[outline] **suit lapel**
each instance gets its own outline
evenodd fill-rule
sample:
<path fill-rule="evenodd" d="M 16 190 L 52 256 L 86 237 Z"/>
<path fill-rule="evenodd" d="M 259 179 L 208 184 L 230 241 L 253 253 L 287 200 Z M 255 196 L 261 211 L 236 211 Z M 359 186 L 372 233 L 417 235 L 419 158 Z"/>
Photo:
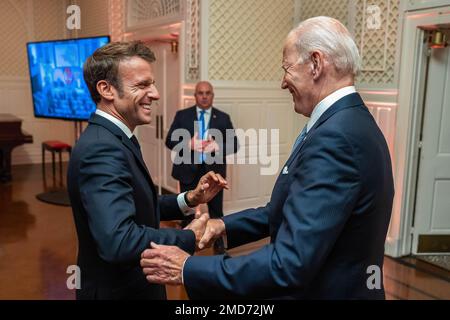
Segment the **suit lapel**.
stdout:
<path fill-rule="evenodd" d="M 149 179 L 151 180 L 151 177 L 149 172 L 146 166 L 144 161 L 140 150 L 138 150 L 138 149 L 129 138 L 123 135 L 121 138 L 122 139 L 122 143 L 131 151 L 140 164 L 142 168 L 147 174 Z"/>
<path fill-rule="evenodd" d="M 138 149 L 128 137 L 124 135 L 122 135 L 122 141 L 128 149 L 130 149 L 140 165 L 143 170 L 146 174 L 147 179 L 153 192 L 153 196 L 155 203 L 156 208 L 158 206 L 157 195 L 157 191 L 147 167 L 143 159 L 141 151 L 139 150 Z M 159 212 L 159 210 L 156 211 Z"/>
<path fill-rule="evenodd" d="M 150 174 L 148 170 L 142 157 L 141 151 L 137 149 L 137 148 L 129 138 L 125 134 L 122 130 L 113 123 L 105 118 L 102 117 L 95 114 L 93 114 L 88 122 L 95 124 L 100 125 L 110 131 L 121 140 L 121 141 L 133 154 L 135 158 L 140 166 L 142 171 L 145 172 L 146 177 L 152 189 L 155 201 L 155 205 L 157 205 L 156 196 L 157 196 L 156 189 L 153 182 Z"/>
<path fill-rule="evenodd" d="M 327 120 L 333 115 L 338 112 L 345 109 L 357 106 L 364 105 L 364 103 L 359 93 L 353 93 L 343 97 L 334 103 L 331 107 L 326 110 L 318 120 L 310 131 L 314 130 Z"/>
<path fill-rule="evenodd" d="M 215 124 L 216 126 L 217 115 L 216 111 L 214 107 L 211 107 L 211 114 L 209 124 L 207 129 L 213 128 L 217 128 L 216 127 Z"/>
<path fill-rule="evenodd" d="M 292 153 L 286 163 L 285 167 L 289 167 L 289 166 L 297 156 L 308 138 L 309 138 L 314 134 L 315 130 L 330 118 L 331 116 L 340 111 L 352 107 L 359 106 L 363 106 L 364 102 L 358 93 L 353 93 L 343 97 L 337 101 L 324 112 L 308 133 L 306 137 L 297 147 Z"/>
<path fill-rule="evenodd" d="M 189 128 L 191 131 L 191 136 L 193 137 L 196 131 L 195 122 L 198 121 L 197 108 L 195 105 L 191 107 L 190 106 L 190 111 L 188 117 Z"/>

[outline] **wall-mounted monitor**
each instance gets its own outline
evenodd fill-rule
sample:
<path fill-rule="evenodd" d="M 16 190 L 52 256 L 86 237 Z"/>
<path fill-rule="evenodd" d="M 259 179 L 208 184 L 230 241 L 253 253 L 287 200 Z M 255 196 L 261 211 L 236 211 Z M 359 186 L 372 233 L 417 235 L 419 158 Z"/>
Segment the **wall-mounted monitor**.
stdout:
<path fill-rule="evenodd" d="M 83 65 L 87 58 L 98 48 L 103 46 L 109 42 L 109 36 L 98 36 L 100 37 L 83 38 L 51 41 L 35 42 L 27 43 L 27 50 L 32 93 L 35 117 L 64 119 L 69 120 L 87 120 L 94 111 L 96 107 L 91 98 L 90 94 L 83 77 Z"/>

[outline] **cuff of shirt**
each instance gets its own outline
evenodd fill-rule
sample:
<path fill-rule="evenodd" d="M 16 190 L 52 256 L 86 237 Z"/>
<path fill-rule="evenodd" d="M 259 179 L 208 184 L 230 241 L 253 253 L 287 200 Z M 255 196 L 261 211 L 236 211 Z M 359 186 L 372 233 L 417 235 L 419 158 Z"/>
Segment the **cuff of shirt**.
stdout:
<path fill-rule="evenodd" d="M 185 197 L 184 197 L 186 192 L 182 192 L 184 193 L 180 193 L 177 197 L 177 201 L 178 205 L 184 216 L 189 216 L 193 214 L 195 214 L 195 208 L 192 208 L 187 205 L 185 201 Z"/>
<path fill-rule="evenodd" d="M 186 262 L 189 258 L 191 256 L 189 256 L 184 260 L 181 271 L 181 277 L 182 283 L 184 286 L 184 267 L 186 263 Z"/>
<path fill-rule="evenodd" d="M 224 246 L 225 249 L 228 249 L 227 237 L 226 232 L 226 226 L 225 228 L 225 233 L 222 237 L 222 239 Z M 225 225 L 225 221 L 224 221 L 222 216 L 222 222 L 223 220 Z"/>
<path fill-rule="evenodd" d="M 228 236 L 224 235 L 223 234 L 222 239 L 224 246 L 225 249 L 228 249 L 227 238 L 227 237 Z"/>

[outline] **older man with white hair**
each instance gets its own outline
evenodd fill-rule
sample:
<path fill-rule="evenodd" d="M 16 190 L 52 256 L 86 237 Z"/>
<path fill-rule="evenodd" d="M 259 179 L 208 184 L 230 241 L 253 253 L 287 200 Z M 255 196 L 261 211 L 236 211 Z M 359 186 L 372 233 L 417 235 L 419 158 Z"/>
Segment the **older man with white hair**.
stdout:
<path fill-rule="evenodd" d="M 394 192 L 390 155 L 383 135 L 354 86 L 354 79 L 360 67 L 360 57 L 355 43 L 347 29 L 337 20 L 327 17 L 316 17 L 304 21 L 288 35 L 284 46 L 282 67 L 285 72 L 281 87 L 289 90 L 293 98 L 295 111 L 310 118 L 294 144 L 292 152 L 275 184 L 270 201 L 265 207 L 247 210 L 219 219 L 210 219 L 199 246 L 209 245 L 215 238 L 226 237 L 229 248 L 270 236 L 270 243 L 250 254 L 238 257 L 220 256 L 209 257 L 205 256 L 191 257 L 179 248 L 154 244 L 142 254 L 141 264 L 148 281 L 158 283 L 184 284 L 190 298 L 382 299 L 384 295 L 382 271 L 385 239 L 390 219 Z"/>

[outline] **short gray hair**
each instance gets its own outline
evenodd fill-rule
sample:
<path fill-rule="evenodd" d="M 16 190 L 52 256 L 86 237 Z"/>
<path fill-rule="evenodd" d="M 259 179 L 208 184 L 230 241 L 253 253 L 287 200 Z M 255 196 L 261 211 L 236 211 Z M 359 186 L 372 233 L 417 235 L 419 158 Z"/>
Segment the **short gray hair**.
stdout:
<path fill-rule="evenodd" d="M 291 31 L 290 35 L 296 35 L 296 40 L 295 42 L 302 64 L 309 58 L 311 53 L 316 50 L 321 52 L 332 62 L 339 73 L 357 75 L 361 68 L 361 59 L 356 45 L 352 36 L 346 27 L 339 21 L 331 17 L 319 16 L 302 21 L 296 28 Z"/>

